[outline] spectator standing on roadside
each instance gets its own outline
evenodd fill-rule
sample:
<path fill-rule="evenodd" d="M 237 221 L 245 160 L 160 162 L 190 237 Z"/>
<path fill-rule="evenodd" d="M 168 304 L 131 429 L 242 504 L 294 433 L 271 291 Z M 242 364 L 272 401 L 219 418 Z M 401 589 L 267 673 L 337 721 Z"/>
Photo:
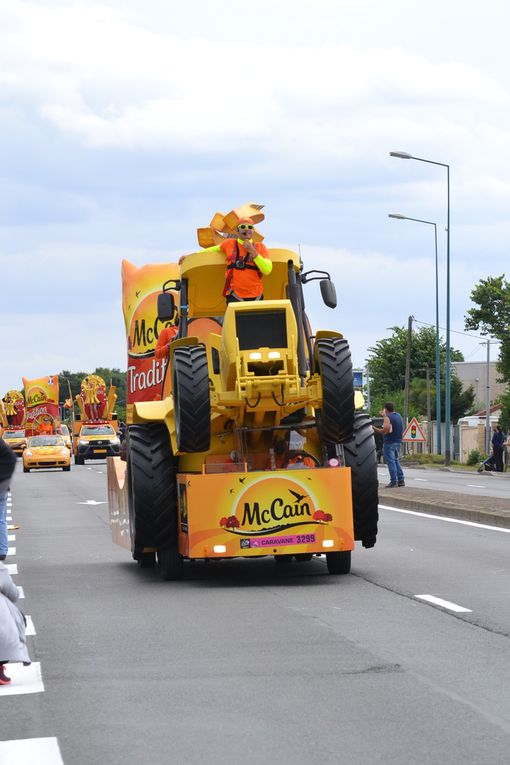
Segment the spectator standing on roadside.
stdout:
<path fill-rule="evenodd" d="M 9 662 L 21 662 L 25 665 L 31 664 L 26 644 L 26 624 L 24 615 L 15 605 L 19 598 L 19 592 L 11 577 L 5 564 L 0 561 L 0 686 L 11 684 L 11 678 L 5 674 L 5 665 Z"/>
<path fill-rule="evenodd" d="M 16 461 L 16 457 L 8 445 L 0 437 L 0 561 L 5 560 L 8 550 L 8 537 L 7 522 L 6 518 L 7 514 L 7 500 L 10 481 L 15 468 Z"/>
<path fill-rule="evenodd" d="M 492 445 L 493 453 L 495 460 L 495 468 L 497 472 L 503 472 L 503 456 L 505 445 L 505 435 L 503 434 L 501 426 L 497 425 L 494 431 L 492 439 Z"/>
<path fill-rule="evenodd" d="M 383 453 L 388 469 L 390 476 L 390 481 L 385 488 L 401 487 L 405 486 L 404 475 L 400 462 L 400 453 L 404 428 L 403 420 L 400 414 L 395 411 L 394 403 L 390 401 L 385 403 L 383 411 L 381 413 L 384 419 L 382 428 L 372 425 L 374 432 L 379 433 L 383 435 Z"/>

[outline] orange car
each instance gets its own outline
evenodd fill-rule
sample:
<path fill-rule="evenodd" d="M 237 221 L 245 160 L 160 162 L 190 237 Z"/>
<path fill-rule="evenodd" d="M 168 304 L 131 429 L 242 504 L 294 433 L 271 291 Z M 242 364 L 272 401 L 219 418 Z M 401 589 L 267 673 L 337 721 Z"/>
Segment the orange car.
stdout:
<path fill-rule="evenodd" d="M 31 469 L 60 467 L 65 471 L 70 471 L 70 451 L 66 446 L 62 435 L 39 435 L 30 437 L 26 448 L 23 453 L 23 472 L 28 473 Z"/>

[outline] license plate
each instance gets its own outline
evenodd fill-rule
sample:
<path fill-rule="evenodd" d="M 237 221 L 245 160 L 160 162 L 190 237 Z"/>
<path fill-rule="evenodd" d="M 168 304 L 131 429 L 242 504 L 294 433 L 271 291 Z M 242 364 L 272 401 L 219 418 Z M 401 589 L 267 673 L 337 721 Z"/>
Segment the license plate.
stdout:
<path fill-rule="evenodd" d="M 96 449 L 95 448 L 94 453 L 106 453 L 107 451 L 107 449 Z"/>

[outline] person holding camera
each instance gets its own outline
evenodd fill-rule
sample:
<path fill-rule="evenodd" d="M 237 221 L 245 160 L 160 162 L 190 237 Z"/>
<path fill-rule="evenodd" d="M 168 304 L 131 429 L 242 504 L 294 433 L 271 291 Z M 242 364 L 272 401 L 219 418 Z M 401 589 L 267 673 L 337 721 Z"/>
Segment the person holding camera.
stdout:
<path fill-rule="evenodd" d="M 404 429 L 404 424 L 401 415 L 395 411 L 394 402 L 386 402 L 381 413 L 383 417 L 383 424 L 382 428 L 372 425 L 374 432 L 378 433 L 383 435 L 383 454 L 390 476 L 390 481 L 385 488 L 392 488 L 405 486 L 404 474 L 400 462 L 400 453 Z"/>

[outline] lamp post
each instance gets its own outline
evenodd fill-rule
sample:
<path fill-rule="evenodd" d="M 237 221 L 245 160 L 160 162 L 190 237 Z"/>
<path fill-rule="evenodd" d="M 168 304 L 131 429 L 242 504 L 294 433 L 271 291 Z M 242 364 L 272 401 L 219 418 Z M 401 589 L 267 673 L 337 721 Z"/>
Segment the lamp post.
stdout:
<path fill-rule="evenodd" d="M 410 159 L 443 167 L 447 169 L 447 252 L 446 275 L 446 358 L 445 381 L 445 465 L 451 464 L 451 440 L 450 436 L 451 418 L 451 355 L 450 332 L 450 167 L 448 164 L 414 156 L 406 152 L 390 152 L 390 156 L 402 159 Z"/>
<path fill-rule="evenodd" d="M 440 353 L 439 330 L 439 321 L 438 262 L 437 237 L 437 227 L 436 223 L 422 219 L 418 219 L 395 213 L 387 215 L 388 217 L 400 220 L 407 220 L 417 222 L 434 226 L 435 256 L 435 280 L 436 324 L 436 343 L 435 347 L 436 361 L 436 418 L 437 422 L 436 445 L 437 454 L 441 454 L 441 396 L 440 381 L 441 377 L 440 370 Z"/>

